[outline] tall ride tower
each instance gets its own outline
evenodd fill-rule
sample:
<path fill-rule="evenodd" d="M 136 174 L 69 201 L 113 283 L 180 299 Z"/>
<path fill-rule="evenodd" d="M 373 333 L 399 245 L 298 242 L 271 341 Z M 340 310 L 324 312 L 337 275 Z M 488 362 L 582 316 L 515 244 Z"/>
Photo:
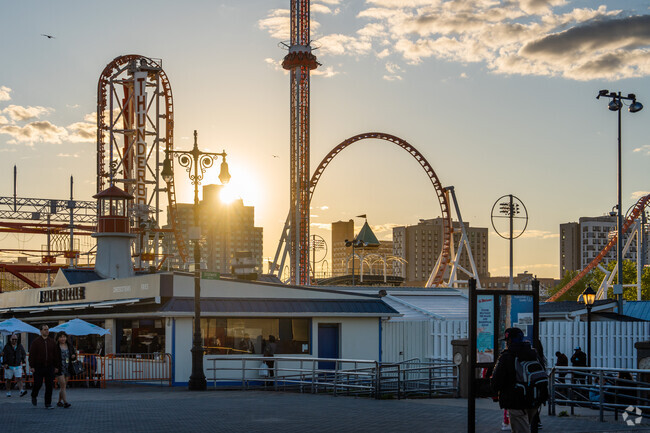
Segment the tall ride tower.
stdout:
<path fill-rule="evenodd" d="M 316 69 L 319 65 L 310 45 L 310 0 L 291 0 L 290 46 L 281 66 L 290 72 L 290 211 L 289 216 L 290 276 L 292 284 L 309 285 L 309 219 L 310 190 L 309 186 L 310 176 L 310 70 Z"/>

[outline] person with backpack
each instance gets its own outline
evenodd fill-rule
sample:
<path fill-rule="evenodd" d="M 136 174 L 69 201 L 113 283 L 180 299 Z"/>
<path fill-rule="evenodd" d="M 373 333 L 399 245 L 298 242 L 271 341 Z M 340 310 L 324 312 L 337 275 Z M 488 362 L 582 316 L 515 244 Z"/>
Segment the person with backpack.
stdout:
<path fill-rule="evenodd" d="M 537 353 L 525 339 L 522 330 L 518 328 L 508 328 L 505 332 L 506 349 L 500 355 L 497 361 L 490 381 L 492 389 L 497 392 L 500 407 L 509 411 L 511 429 L 513 433 L 531 433 L 531 423 L 538 409 L 548 398 L 548 376 L 540 361 Z"/>

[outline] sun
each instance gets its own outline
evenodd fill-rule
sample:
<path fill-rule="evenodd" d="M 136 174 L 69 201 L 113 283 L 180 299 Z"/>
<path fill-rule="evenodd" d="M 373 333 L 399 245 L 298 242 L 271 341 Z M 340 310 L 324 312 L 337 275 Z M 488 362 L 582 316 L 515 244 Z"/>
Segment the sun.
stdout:
<path fill-rule="evenodd" d="M 236 199 L 241 198 L 241 195 L 237 188 L 235 184 L 229 183 L 222 188 L 220 194 L 220 198 L 221 202 L 225 204 L 229 204 L 236 200 Z"/>

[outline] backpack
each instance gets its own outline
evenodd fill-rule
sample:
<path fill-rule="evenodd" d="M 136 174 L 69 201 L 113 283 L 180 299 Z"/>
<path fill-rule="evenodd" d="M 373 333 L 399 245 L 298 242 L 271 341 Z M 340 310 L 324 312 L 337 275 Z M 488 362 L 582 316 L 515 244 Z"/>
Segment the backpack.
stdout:
<path fill-rule="evenodd" d="M 547 373 L 543 366 L 537 359 L 528 361 L 523 361 L 516 357 L 515 362 L 516 382 L 515 389 L 522 400 L 529 408 L 535 408 L 540 406 L 548 400 L 549 396 L 548 386 L 549 382 Z"/>

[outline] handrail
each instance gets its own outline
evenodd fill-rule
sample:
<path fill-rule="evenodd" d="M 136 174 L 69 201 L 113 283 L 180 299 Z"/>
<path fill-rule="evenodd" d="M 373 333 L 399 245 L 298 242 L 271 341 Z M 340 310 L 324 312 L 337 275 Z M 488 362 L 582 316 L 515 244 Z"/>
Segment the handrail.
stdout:
<path fill-rule="evenodd" d="M 625 379 L 612 375 L 619 372 L 636 373 L 637 379 L 643 374 L 649 374 L 649 370 L 596 367 L 582 367 L 554 366 L 549 372 L 549 415 L 556 415 L 556 405 L 570 405 L 572 415 L 575 407 L 584 407 L 599 410 L 599 420 L 604 422 L 604 411 L 614 411 L 615 420 L 618 416 L 618 412 L 632 406 L 636 409 L 650 409 L 650 399 L 648 395 L 650 388 L 650 382 Z"/>
<path fill-rule="evenodd" d="M 212 363 L 212 367 L 206 370 L 213 373 L 208 379 L 214 386 L 225 385 L 235 386 L 247 389 L 258 387 L 287 390 L 295 389 L 301 392 L 330 392 L 336 395 L 343 393 L 347 395 L 366 395 L 378 398 L 386 394 L 394 394 L 399 398 L 412 394 L 433 396 L 444 394 L 459 395 L 458 367 L 450 364 L 418 363 L 383 363 L 371 360 L 319 358 L 280 356 L 269 357 L 259 356 L 236 356 L 216 355 L 205 360 Z M 327 367 L 320 364 L 327 363 Z"/>

